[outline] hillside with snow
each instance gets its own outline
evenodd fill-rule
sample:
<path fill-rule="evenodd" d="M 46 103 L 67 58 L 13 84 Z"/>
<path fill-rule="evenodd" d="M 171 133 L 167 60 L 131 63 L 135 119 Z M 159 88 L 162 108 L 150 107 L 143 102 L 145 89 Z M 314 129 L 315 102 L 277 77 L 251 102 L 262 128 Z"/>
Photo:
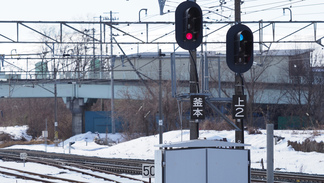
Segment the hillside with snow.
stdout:
<path fill-rule="evenodd" d="M 97 145 L 94 140 L 99 135 L 89 132 L 83 134 L 77 135 L 70 138 L 61 143 L 58 148 L 52 145 L 48 145 L 45 149 L 45 144 L 33 145 L 16 145 L 7 148 L 27 149 L 60 153 L 68 153 L 89 156 L 94 156 L 112 158 L 150 159 L 154 159 L 154 151 L 159 141 L 159 136 L 155 135 L 143 137 L 128 141 L 124 141 L 121 134 L 107 134 L 109 139 L 116 142 L 116 144 L 112 146 Z M 319 142 L 324 141 L 324 131 L 300 130 L 275 130 L 273 135 L 285 138 L 276 143 L 274 147 L 275 151 L 274 158 L 274 168 L 279 171 L 297 172 L 317 174 L 324 174 L 324 153 L 310 152 L 302 152 L 296 151 L 291 147 L 287 145 L 288 140 L 301 142 L 308 138 Z M 266 130 L 261 130 L 262 134 L 249 135 L 249 134 L 245 132 L 245 143 L 252 145 L 248 147 L 251 151 L 252 168 L 256 168 L 261 169 L 261 159 L 264 159 L 264 167 L 266 167 Z M 235 136 L 235 131 L 222 131 L 206 130 L 204 131 L 200 131 L 199 137 L 202 139 L 217 140 L 225 138 L 230 142 L 234 142 Z M 163 135 L 163 139 L 164 143 L 170 143 L 190 140 L 189 139 L 189 130 L 184 130 L 182 131 L 178 130 L 177 131 L 165 132 Z M 21 131 L 22 135 L 27 135 L 24 130 L 17 130 L 24 127 L 14 127 L 12 128 L 6 127 L 6 129 L 0 129 L 0 131 L 5 131 L 5 133 L 14 133 L 9 131 L 12 130 Z M 74 142 L 70 151 L 68 145 L 70 142 Z M 106 134 L 99 134 L 100 138 L 106 138 Z"/>

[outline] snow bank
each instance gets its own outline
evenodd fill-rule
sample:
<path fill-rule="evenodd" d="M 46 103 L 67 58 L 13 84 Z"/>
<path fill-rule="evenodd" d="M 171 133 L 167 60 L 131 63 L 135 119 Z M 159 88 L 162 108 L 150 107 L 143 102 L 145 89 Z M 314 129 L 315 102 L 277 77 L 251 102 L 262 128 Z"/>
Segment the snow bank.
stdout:
<path fill-rule="evenodd" d="M 113 146 L 109 146 L 99 145 L 94 142 L 94 138 L 98 135 L 88 132 L 87 133 L 74 136 L 61 143 L 62 147 L 55 147 L 51 145 L 46 148 L 48 152 L 69 153 L 90 156 L 94 156 L 112 158 L 148 159 L 154 159 L 154 150 L 159 149 L 154 146 L 159 144 L 159 135 L 154 135 L 145 137 L 141 137 L 136 139 L 124 142 L 121 134 L 108 134 L 108 138 L 120 143 Z M 281 171 L 298 172 L 318 174 L 324 174 L 324 153 L 309 152 L 309 153 L 296 151 L 292 148 L 287 146 L 288 140 L 293 141 L 302 141 L 308 138 L 313 139 L 319 142 L 324 140 L 324 131 L 317 131 L 315 134 L 314 131 L 288 130 L 275 130 L 274 135 L 284 137 L 284 139 L 277 142 L 274 148 L 274 156 L 275 160 L 274 165 L 275 169 Z M 249 135 L 245 131 L 245 143 L 252 145 L 248 147 L 251 151 L 251 168 L 262 168 L 261 163 L 260 164 L 262 158 L 264 162 L 264 167 L 266 167 L 266 130 L 261 130 L 262 134 Z M 199 138 L 204 139 L 212 140 L 225 138 L 230 142 L 234 142 L 235 138 L 235 131 L 223 131 L 206 130 L 200 131 Z M 189 140 L 190 130 L 164 132 L 163 137 L 163 143 L 169 143 Z M 22 148 L 45 151 L 45 146 L 41 144 L 42 145 L 16 145 L 8 148 Z M 71 150 L 68 149 L 69 142 L 75 142 L 72 146 Z M 105 134 L 99 134 L 100 138 L 105 138 Z"/>
<path fill-rule="evenodd" d="M 29 127 L 26 125 L 22 126 L 12 126 L 4 127 L 0 127 L 0 133 L 5 133 L 9 134 L 12 138 L 14 140 L 20 140 L 24 138 L 29 141 L 33 138 L 32 137 L 28 135 L 27 136 L 27 131 Z"/>

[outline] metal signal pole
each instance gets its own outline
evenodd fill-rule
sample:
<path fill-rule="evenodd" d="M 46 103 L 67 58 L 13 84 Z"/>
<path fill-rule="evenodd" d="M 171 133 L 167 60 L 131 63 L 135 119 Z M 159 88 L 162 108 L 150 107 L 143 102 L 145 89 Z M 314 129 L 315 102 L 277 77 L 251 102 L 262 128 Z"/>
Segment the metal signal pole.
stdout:
<path fill-rule="evenodd" d="M 241 0 L 235 0 L 235 22 L 236 24 L 241 22 L 241 9 L 240 4 L 241 6 Z"/>
<path fill-rule="evenodd" d="M 239 127 L 241 129 L 235 131 L 235 142 L 238 143 L 244 143 L 244 130 L 243 119 L 235 119 L 235 125 Z M 244 95 L 244 90 L 243 77 L 241 73 L 235 73 L 235 95 Z M 241 22 L 241 10 L 240 6 L 241 4 L 241 0 L 235 0 L 235 23 L 237 24 Z M 243 147 L 238 147 L 241 148 L 245 148 Z"/>
<path fill-rule="evenodd" d="M 192 50 L 189 50 L 190 64 L 190 89 L 190 94 L 197 93 L 199 93 L 198 85 L 197 70 L 197 64 L 196 62 L 197 58 L 197 54 L 196 49 Z M 198 139 L 199 135 L 199 124 L 197 121 L 191 120 L 189 124 L 190 132 L 190 140 Z"/>
<path fill-rule="evenodd" d="M 190 64 L 190 86 L 189 84 L 190 94 L 197 93 L 199 93 L 198 84 L 198 80 L 196 72 L 197 70 L 197 61 L 196 63 L 197 57 L 197 53 L 196 48 L 193 50 L 189 50 Z M 191 121 L 189 122 L 190 134 L 190 140 L 198 139 L 199 137 L 199 123 L 196 121 Z M 196 0 L 188 0 L 191 1 L 196 2 Z"/>
<path fill-rule="evenodd" d="M 177 8 L 175 14 L 175 24 L 176 40 L 179 46 L 184 49 L 189 51 L 190 63 L 190 76 L 189 87 L 190 97 L 199 92 L 197 66 L 196 59 L 197 61 L 197 54 L 196 49 L 202 42 L 203 28 L 203 24 L 202 17 L 203 19 L 202 11 L 199 5 L 195 3 L 195 0 L 188 0 L 181 3 Z M 205 117 L 203 113 L 202 115 L 200 109 L 197 109 L 193 114 L 192 110 L 189 124 L 190 132 L 190 140 L 198 139 L 199 135 L 199 119 L 203 119 Z M 193 116 L 197 111 L 200 113 L 196 116 Z M 199 100 L 205 100 L 202 96 Z M 198 106 L 203 105 L 202 103 Z"/>

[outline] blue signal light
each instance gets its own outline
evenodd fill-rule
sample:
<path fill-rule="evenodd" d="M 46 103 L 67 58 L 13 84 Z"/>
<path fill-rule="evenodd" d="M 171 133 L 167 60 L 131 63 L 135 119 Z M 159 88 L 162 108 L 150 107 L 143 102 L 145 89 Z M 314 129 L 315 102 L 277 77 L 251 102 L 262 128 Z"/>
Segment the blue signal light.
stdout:
<path fill-rule="evenodd" d="M 241 33 L 240 36 L 240 41 L 243 41 L 244 37 Z"/>

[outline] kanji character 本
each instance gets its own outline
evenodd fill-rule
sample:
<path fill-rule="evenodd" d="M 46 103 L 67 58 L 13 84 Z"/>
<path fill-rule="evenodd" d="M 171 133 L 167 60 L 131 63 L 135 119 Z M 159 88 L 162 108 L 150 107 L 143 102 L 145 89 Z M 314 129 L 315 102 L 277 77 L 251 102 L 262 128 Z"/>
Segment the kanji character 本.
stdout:
<path fill-rule="evenodd" d="M 199 97 L 195 97 L 194 99 L 193 97 L 193 107 L 203 107 L 203 98 Z"/>
<path fill-rule="evenodd" d="M 193 116 L 197 116 L 198 119 L 199 116 L 203 116 L 202 112 L 203 110 L 199 108 L 195 108 L 197 109 L 193 109 L 194 114 L 193 115 Z"/>

